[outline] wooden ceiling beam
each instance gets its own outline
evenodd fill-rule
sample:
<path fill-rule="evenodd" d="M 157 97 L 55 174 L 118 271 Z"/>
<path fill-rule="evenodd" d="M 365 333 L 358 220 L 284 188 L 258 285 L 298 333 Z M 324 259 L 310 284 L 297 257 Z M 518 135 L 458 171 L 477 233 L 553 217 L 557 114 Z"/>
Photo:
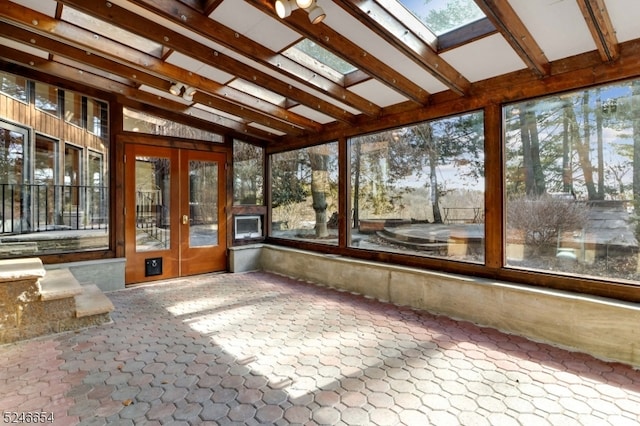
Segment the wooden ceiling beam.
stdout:
<path fill-rule="evenodd" d="M 177 0 L 179 1 L 187 6 L 191 7 L 192 8 L 201 12 L 204 12 L 205 5 L 206 1 L 204 0 Z"/>
<path fill-rule="evenodd" d="M 174 101 L 141 91 L 129 86 L 104 77 L 85 72 L 79 69 L 20 51 L 0 44 L 0 56 L 4 61 L 41 72 L 79 85 L 92 87 L 101 91 L 113 93 L 124 99 L 128 99 L 145 104 L 173 113 L 178 113 L 185 118 L 189 117 L 189 107 Z M 211 121 L 199 120 L 194 119 L 190 125 L 199 122 L 198 128 L 223 134 L 230 132 L 236 137 L 243 137 L 247 136 L 266 141 L 272 140 L 273 136 L 269 133 L 232 120 L 223 124 L 217 124 L 215 120 Z"/>
<path fill-rule="evenodd" d="M 216 8 L 222 4 L 223 0 L 201 0 L 203 13 L 205 16 L 209 16 Z"/>
<path fill-rule="evenodd" d="M 400 72 L 387 65 L 380 60 L 371 52 L 366 51 L 328 26 L 322 23 L 312 24 L 304 13 L 294 13 L 281 22 L 327 50 L 383 83 L 393 90 L 399 92 L 408 99 L 422 105 L 427 104 L 429 100 L 429 93 L 425 90 L 407 78 Z M 261 11 L 278 19 L 272 0 L 245 0 Z"/>
<path fill-rule="evenodd" d="M 203 93 L 199 93 L 197 99 L 206 101 L 205 105 L 216 108 L 285 133 L 299 134 L 305 129 L 316 132 L 321 130 L 321 124 L 277 106 L 206 78 L 192 74 L 188 71 L 107 39 L 97 38 L 90 32 L 16 5 L 10 11 L 0 11 L 0 18 L 22 27 L 38 22 L 34 28 L 37 33 L 14 27 L 16 29 L 3 28 L 6 36 L 26 44 L 33 44 L 37 39 L 49 51 L 98 68 L 122 77 L 166 91 L 174 80 L 200 89 Z M 42 40 L 35 35 L 40 33 L 39 29 L 45 29 Z M 71 32 L 74 38 L 63 37 Z M 111 55 L 113 51 L 121 53 L 117 56 Z M 11 18 L 21 19 L 15 23 Z M 31 40 L 30 34 L 34 34 L 34 41 Z M 70 46 L 81 45 L 82 49 Z M 149 71 L 154 70 L 153 76 Z M 142 62 L 146 67 L 140 66 Z"/>
<path fill-rule="evenodd" d="M 507 41 L 529 68 L 540 77 L 545 77 L 549 75 L 550 69 L 550 64 L 544 53 L 522 21 L 507 0 L 475 0 L 477 4 L 488 18 L 500 32 Z"/>
<path fill-rule="evenodd" d="M 437 40 L 437 50 L 440 54 L 448 50 L 452 49 L 488 36 L 498 32 L 492 22 L 487 18 L 483 18 L 465 25 L 461 27 L 440 35 Z"/>
<path fill-rule="evenodd" d="M 579 6 L 601 57 L 604 62 L 614 61 L 618 58 L 619 54 L 618 42 L 616 34 L 604 0 L 576 0 Z"/>
<path fill-rule="evenodd" d="M 284 56 L 265 47 L 259 43 L 181 4 L 175 0 L 129 0 L 133 3 L 165 18 L 177 25 L 181 26 L 231 50 L 243 55 L 276 72 L 296 81 L 312 90 L 319 91 L 326 95 L 367 115 L 376 116 L 380 113 L 380 107 L 328 79 L 320 77 L 312 70 L 308 69 Z M 129 16 L 128 20 L 118 19 L 118 24 L 132 32 L 144 33 L 147 38 L 158 39 L 157 30 L 153 29 L 158 24 L 150 23 L 152 27 L 140 28 L 141 17 L 133 18 L 134 14 L 127 11 L 119 11 L 120 16 Z M 115 5 L 108 9 L 100 5 L 87 5 L 83 0 L 60 0 L 93 14 L 99 12 L 101 16 L 114 16 Z M 331 112 L 339 108 L 315 96 L 317 103 L 302 99 L 295 99 L 301 103 L 330 116 L 334 116 Z M 176 33 L 183 41 L 178 43 L 174 35 L 167 42 L 160 38 L 160 42 L 178 51 L 191 50 L 197 43 L 188 38 Z M 239 63 L 230 72 L 235 75 L 247 75 L 248 65 L 235 61 L 229 57 L 229 61 Z M 265 79 L 257 82 L 252 78 L 242 77 L 267 88 L 271 85 L 265 80 L 276 80 L 262 72 Z M 288 91 L 276 91 L 284 96 L 295 96 L 297 92 L 305 92 L 290 86 Z M 352 117 L 345 119 L 347 112 L 342 110 L 343 115 L 341 121 L 352 121 Z M 248 72 L 256 76 L 257 70 L 252 70 Z M 204 46 L 209 52 L 206 56 L 211 56 L 211 49 Z M 222 64 L 215 64 L 216 67 L 222 69 Z M 162 31 L 169 31 L 163 27 Z"/>
<path fill-rule="evenodd" d="M 107 73 L 122 77 L 132 83 L 127 87 L 136 87 L 136 84 L 147 84 L 152 87 L 160 87 L 166 85 L 166 80 L 156 76 L 139 72 L 139 70 L 119 63 L 114 63 L 109 59 L 70 45 L 64 42 L 49 38 L 45 35 L 39 34 L 17 26 L 12 25 L 12 23 L 5 21 L 0 27 L 0 36 L 46 51 L 51 55 L 59 55 L 80 63 L 102 70 Z"/>
<path fill-rule="evenodd" d="M 215 68 L 239 77 L 286 97 L 294 100 L 298 103 L 306 105 L 340 121 L 347 123 L 354 121 L 354 115 L 342 108 L 276 79 L 266 73 L 255 69 L 235 59 L 216 51 L 185 36 L 117 6 L 113 3 L 109 8 L 105 5 L 92 2 L 90 3 L 61 0 L 62 2 L 80 10 L 95 17 L 162 44 L 176 51 L 195 58 L 202 62 Z M 0 4 L 6 0 L 0 0 Z M 192 14 L 198 13 L 192 10 Z"/>
<path fill-rule="evenodd" d="M 335 3 L 389 43 L 426 70 L 451 90 L 460 95 L 465 95 L 469 90 L 471 83 L 461 74 L 435 52 L 435 49 L 405 26 L 394 16 L 376 2 L 371 0 L 336 0 Z"/>

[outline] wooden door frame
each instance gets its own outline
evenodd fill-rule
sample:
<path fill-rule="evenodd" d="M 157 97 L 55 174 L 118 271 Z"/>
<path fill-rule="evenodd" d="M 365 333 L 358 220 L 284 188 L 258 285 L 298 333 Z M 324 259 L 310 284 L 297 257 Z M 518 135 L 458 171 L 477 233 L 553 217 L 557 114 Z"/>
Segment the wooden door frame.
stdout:
<path fill-rule="evenodd" d="M 232 174 L 233 141 L 232 137 L 225 137 L 224 143 L 207 142 L 177 138 L 125 132 L 116 136 L 116 157 L 120 161 L 115 161 L 116 189 L 117 196 L 112 210 L 119 212 L 117 222 L 121 224 L 115 231 L 117 252 L 123 257 L 127 257 L 125 230 L 126 223 L 125 216 L 125 154 L 129 145 L 153 146 L 159 148 L 174 148 L 180 150 L 190 150 L 220 153 L 225 155 L 225 163 L 220 165 L 224 168 L 223 174 L 226 199 L 222 199 L 220 208 L 224 214 L 220 217 L 220 221 L 225 221 L 226 235 L 221 236 L 226 247 L 226 261 L 225 270 L 229 270 L 228 249 L 232 244 L 231 225 L 232 218 L 230 215 L 233 198 L 231 172 Z M 165 279 L 165 277 L 148 277 L 148 278 Z M 147 279 L 139 282 L 153 281 L 151 279 Z M 126 282 L 128 286 L 134 282 Z"/>
<path fill-rule="evenodd" d="M 222 153 L 191 150 L 180 150 L 180 176 L 189 178 L 189 161 L 198 160 L 210 161 L 214 155 L 217 166 L 218 202 L 217 206 L 218 224 L 218 243 L 215 247 L 190 247 L 190 227 L 188 234 L 180 239 L 180 251 L 182 259 L 180 263 L 180 276 L 212 272 L 218 272 L 227 268 L 228 262 L 227 248 L 228 250 L 227 238 L 226 203 L 225 157 Z M 180 182 L 181 191 L 179 204 L 181 209 L 188 208 L 190 200 L 190 182 Z M 186 212 L 183 210 L 178 212 L 181 217 L 186 213 L 189 218 L 191 214 L 190 209 Z M 212 256 L 215 263 L 208 266 L 207 256 Z M 188 262 L 184 262 L 184 255 L 191 255 Z M 181 233 L 185 226 L 181 224 Z"/>

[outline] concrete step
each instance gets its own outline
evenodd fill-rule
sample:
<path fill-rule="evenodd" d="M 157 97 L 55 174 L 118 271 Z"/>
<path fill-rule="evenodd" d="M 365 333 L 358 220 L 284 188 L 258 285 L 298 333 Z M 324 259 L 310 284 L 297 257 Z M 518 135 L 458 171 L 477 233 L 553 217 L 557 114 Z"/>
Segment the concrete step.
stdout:
<path fill-rule="evenodd" d="M 82 293 L 75 296 L 76 310 L 76 317 L 79 318 L 103 314 L 107 314 L 114 310 L 114 306 L 109 298 L 95 285 L 82 285 Z"/>
<path fill-rule="evenodd" d="M 16 259 L 0 259 L 0 282 L 10 282 L 24 280 L 36 280 L 44 276 L 46 272 L 40 259 L 38 258 L 20 258 Z"/>
<path fill-rule="evenodd" d="M 67 269 L 55 269 L 47 271 L 45 276 L 40 279 L 40 286 L 41 300 L 45 301 L 52 300 L 75 297 L 83 292 L 83 289 L 71 272 Z"/>

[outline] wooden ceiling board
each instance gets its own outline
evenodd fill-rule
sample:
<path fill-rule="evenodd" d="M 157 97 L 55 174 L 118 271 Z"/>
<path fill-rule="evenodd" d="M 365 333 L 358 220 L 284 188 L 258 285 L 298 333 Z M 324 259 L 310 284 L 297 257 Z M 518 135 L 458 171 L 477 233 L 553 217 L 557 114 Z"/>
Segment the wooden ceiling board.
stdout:
<path fill-rule="evenodd" d="M 630 2 L 625 2 L 618 0 L 606 0 L 605 4 L 612 21 L 618 41 L 623 42 L 638 38 L 640 38 L 640 1 Z"/>
<path fill-rule="evenodd" d="M 472 83 L 527 68 L 525 64 L 503 37 L 499 34 L 495 34 L 444 52 L 442 55 L 445 59 L 448 62 L 461 72 Z"/>
<path fill-rule="evenodd" d="M 168 29 L 190 39 L 223 53 L 225 53 L 226 48 L 219 44 L 190 30 L 182 25 L 179 25 L 138 5 L 133 3 L 128 0 L 111 0 L 110 2 L 121 7 L 125 8 L 130 11 L 135 13 L 143 18 L 151 20 Z"/>
<path fill-rule="evenodd" d="M 103 70 L 93 67 L 87 65 L 65 57 L 58 55 L 53 55 L 53 61 L 78 69 L 82 69 L 87 72 L 121 83 L 121 84 L 133 87 L 137 84 L 130 79 L 121 76 L 114 73 L 107 72 Z"/>
<path fill-rule="evenodd" d="M 303 105 L 298 105 L 291 108 L 290 107 L 290 111 L 308 118 L 318 122 L 324 124 L 330 123 L 336 121 L 332 118 L 318 111 Z"/>
<path fill-rule="evenodd" d="M 234 76 L 231 74 L 218 69 L 206 64 L 205 63 L 202 67 L 196 70 L 197 74 L 222 84 L 226 84 L 233 80 Z"/>
<path fill-rule="evenodd" d="M 421 66 L 401 52 L 377 34 L 365 26 L 359 21 L 340 7 L 331 2 L 327 2 L 326 6 L 323 6 L 327 14 L 327 18 L 323 22 L 355 43 L 365 51 L 374 55 L 386 65 L 398 70 L 416 84 L 429 93 L 436 93 L 448 88 Z"/>
<path fill-rule="evenodd" d="M 413 60 L 402 55 L 398 55 L 393 65 L 396 69 L 400 70 L 406 77 L 410 79 L 416 84 L 428 92 L 432 94 L 447 90 L 447 86 L 434 76 L 423 68 L 416 64 Z"/>
<path fill-rule="evenodd" d="M 2 37 L 0 37 L 0 45 L 6 46 L 41 58 L 46 60 L 49 56 L 49 52 L 36 48 L 32 46 Z"/>
<path fill-rule="evenodd" d="M 537 1 L 527 0 L 510 0 L 511 5 L 540 46 L 548 59 L 552 61 L 595 50 L 596 46 L 592 38 L 579 7 L 575 0 Z"/>
<path fill-rule="evenodd" d="M 165 62 L 176 66 L 194 73 L 205 65 L 204 63 L 195 58 L 190 57 L 180 52 L 173 51 L 166 57 Z"/>
<path fill-rule="evenodd" d="M 57 2 L 53 0 L 11 0 L 13 2 L 24 6 L 37 11 L 50 17 L 54 17 L 56 13 Z"/>
<path fill-rule="evenodd" d="M 210 16 L 210 18 L 257 42 L 262 44 L 275 52 L 279 52 L 300 39 L 300 35 L 279 21 L 265 14 L 248 4 L 242 1 L 231 2 L 225 0 Z"/>
<path fill-rule="evenodd" d="M 306 92 L 335 106 L 349 113 L 356 115 L 360 114 L 362 112 L 333 98 L 318 90 L 311 88 L 306 87 L 295 81 L 287 79 L 284 79 L 284 81 L 288 81 L 291 86 L 300 90 Z"/>
<path fill-rule="evenodd" d="M 383 107 L 385 107 L 407 101 L 408 99 L 386 85 L 376 80 L 369 80 L 350 87 L 348 89 L 367 99 L 369 99 L 373 102 Z"/>
<path fill-rule="evenodd" d="M 248 123 L 248 126 L 254 128 L 262 130 L 273 134 L 277 136 L 282 136 L 286 134 L 285 132 L 279 131 L 275 129 L 255 123 L 251 122 L 252 123 Z"/>
<path fill-rule="evenodd" d="M 223 117 L 227 119 L 239 122 L 243 122 L 243 119 L 241 117 L 230 114 L 224 111 L 219 110 L 200 103 L 194 103 L 193 108 L 202 110 L 212 115 L 219 116 Z"/>

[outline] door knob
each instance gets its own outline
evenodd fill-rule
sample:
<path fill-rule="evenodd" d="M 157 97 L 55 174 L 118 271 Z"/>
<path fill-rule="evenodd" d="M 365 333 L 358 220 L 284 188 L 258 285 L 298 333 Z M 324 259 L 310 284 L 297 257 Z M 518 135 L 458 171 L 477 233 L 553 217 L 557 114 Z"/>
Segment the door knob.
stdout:
<path fill-rule="evenodd" d="M 189 223 L 189 219 L 187 215 L 183 215 L 182 218 L 182 224 L 186 225 L 187 224 Z"/>

